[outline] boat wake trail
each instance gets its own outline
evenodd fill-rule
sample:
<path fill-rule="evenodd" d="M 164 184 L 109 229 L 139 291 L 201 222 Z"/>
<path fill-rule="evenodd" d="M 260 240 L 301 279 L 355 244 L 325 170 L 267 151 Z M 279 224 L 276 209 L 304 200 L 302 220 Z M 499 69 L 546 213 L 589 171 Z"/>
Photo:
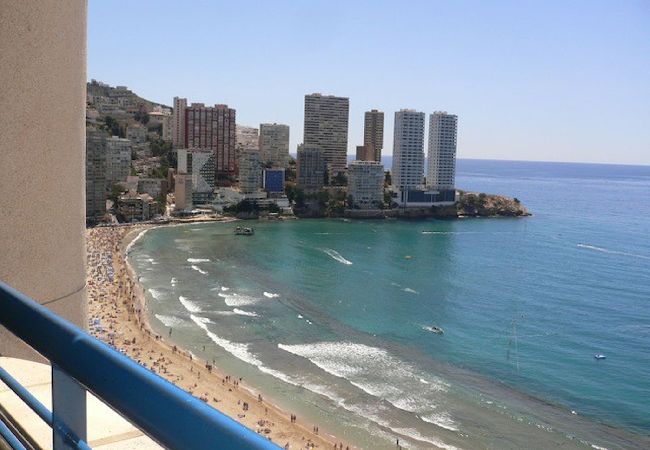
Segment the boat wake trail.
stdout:
<path fill-rule="evenodd" d="M 337 261 L 343 264 L 348 265 L 352 265 L 353 263 L 345 258 L 339 253 L 335 250 L 331 249 L 325 249 L 322 251 Z"/>
<path fill-rule="evenodd" d="M 636 254 L 608 249 L 592 245 L 579 243 L 576 247 L 590 250 L 604 253 L 624 256 L 637 258 L 642 259 L 650 260 L 650 256 Z"/>

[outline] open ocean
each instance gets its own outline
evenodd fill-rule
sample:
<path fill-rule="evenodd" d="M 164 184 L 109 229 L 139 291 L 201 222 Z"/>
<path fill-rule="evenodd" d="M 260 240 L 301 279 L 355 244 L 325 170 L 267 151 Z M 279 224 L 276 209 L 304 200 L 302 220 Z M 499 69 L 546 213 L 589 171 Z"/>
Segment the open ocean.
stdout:
<path fill-rule="evenodd" d="M 149 231 L 132 246 L 129 257 L 148 296 L 152 324 L 164 337 L 173 326 L 173 341 L 266 392 L 278 405 L 360 447 L 371 449 L 394 449 L 396 437 L 405 448 L 517 449 L 522 448 L 650 448 L 650 166 L 627 166 L 475 160 L 459 160 L 457 186 L 464 189 L 518 197 L 534 215 L 527 218 L 398 221 L 301 220 L 281 222 L 246 222 L 257 231 L 252 237 L 233 236 L 234 223 L 166 227 Z M 443 336 L 427 330 L 432 325 L 444 328 Z M 593 358 L 598 352 L 607 356 L 603 361 Z"/>

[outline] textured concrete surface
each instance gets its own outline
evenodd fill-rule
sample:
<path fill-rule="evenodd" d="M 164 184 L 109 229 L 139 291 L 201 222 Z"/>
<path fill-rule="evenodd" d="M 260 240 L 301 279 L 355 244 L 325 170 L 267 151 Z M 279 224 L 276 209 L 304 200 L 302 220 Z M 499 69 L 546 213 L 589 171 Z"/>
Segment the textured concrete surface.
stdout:
<path fill-rule="evenodd" d="M 91 394 L 87 394 L 88 442 L 92 448 L 104 450 L 109 449 L 157 449 L 161 447 Z M 51 410 L 51 369 L 49 365 L 11 358 L 0 357 L 0 365 L 6 370 L 24 386 L 42 403 Z M 52 449 L 52 430 L 2 382 L 0 382 L 0 403 L 28 432 L 43 449 Z"/>
<path fill-rule="evenodd" d="M 85 167 L 86 0 L 3 0 L 0 9 L 0 85 L 2 89 L 0 114 L 0 279 L 81 326 L 86 323 L 84 230 L 85 226 Z M 0 354 L 33 357 L 35 353 L 16 341 L 8 332 L 0 327 Z"/>

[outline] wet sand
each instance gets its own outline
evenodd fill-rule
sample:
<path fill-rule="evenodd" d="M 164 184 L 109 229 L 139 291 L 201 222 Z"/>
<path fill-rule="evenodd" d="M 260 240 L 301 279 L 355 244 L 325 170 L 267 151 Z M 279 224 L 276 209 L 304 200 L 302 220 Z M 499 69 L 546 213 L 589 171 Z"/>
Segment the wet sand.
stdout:
<path fill-rule="evenodd" d="M 281 409 L 266 400 L 263 392 L 245 384 L 246 373 L 226 374 L 210 363 L 193 358 L 191 354 L 178 347 L 166 336 L 158 336 L 149 325 L 145 297 L 132 269 L 125 259 L 125 250 L 130 242 L 151 225 L 93 228 L 86 231 L 88 260 L 87 267 L 89 331 L 93 335 L 124 353 L 137 362 L 251 429 L 265 436 L 280 446 L 293 449 L 304 448 L 346 449 L 352 446 L 317 428 L 318 424 L 306 423 L 299 417 L 292 421 L 292 413 Z"/>

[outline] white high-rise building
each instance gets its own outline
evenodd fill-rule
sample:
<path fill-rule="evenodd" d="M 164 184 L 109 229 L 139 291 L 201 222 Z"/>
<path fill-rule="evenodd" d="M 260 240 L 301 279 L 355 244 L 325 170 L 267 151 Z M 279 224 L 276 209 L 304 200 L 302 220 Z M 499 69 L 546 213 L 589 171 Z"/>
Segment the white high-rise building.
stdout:
<path fill-rule="evenodd" d="M 403 109 L 395 113 L 394 132 L 393 158 L 392 171 L 391 175 L 393 187 L 400 191 L 419 188 L 423 186 L 424 164 L 424 144 L 425 122 L 425 113 L 416 111 L 411 109 Z"/>
<path fill-rule="evenodd" d="M 185 98 L 174 97 L 173 101 L 172 126 L 172 142 L 173 148 L 181 148 L 185 147 L 185 112 L 187 108 L 187 99 Z"/>
<path fill-rule="evenodd" d="M 265 163 L 270 162 L 273 167 L 284 168 L 288 168 L 289 148 L 289 126 L 287 125 L 272 123 L 274 124 L 260 124 L 259 144 L 262 160 Z"/>
<path fill-rule="evenodd" d="M 348 130 L 349 108 L 349 98 L 324 95 L 317 93 L 305 96 L 304 125 L 304 148 L 317 148 L 321 149 L 331 177 L 344 172 L 347 163 Z"/>
<path fill-rule="evenodd" d="M 434 189 L 442 191 L 455 189 L 455 176 L 457 144 L 457 116 L 449 114 L 445 112 L 435 112 L 430 115 L 429 126 L 428 157 L 427 186 Z"/>
<path fill-rule="evenodd" d="M 106 178 L 109 188 L 114 184 L 120 182 L 125 182 L 130 173 L 132 146 L 132 142 L 128 139 L 120 138 L 117 136 L 113 136 L 106 139 Z"/>
<path fill-rule="evenodd" d="M 379 209 L 383 203 L 384 171 L 382 163 L 370 161 L 357 160 L 350 163 L 348 167 L 348 194 L 352 199 L 352 207 L 362 209 Z"/>

